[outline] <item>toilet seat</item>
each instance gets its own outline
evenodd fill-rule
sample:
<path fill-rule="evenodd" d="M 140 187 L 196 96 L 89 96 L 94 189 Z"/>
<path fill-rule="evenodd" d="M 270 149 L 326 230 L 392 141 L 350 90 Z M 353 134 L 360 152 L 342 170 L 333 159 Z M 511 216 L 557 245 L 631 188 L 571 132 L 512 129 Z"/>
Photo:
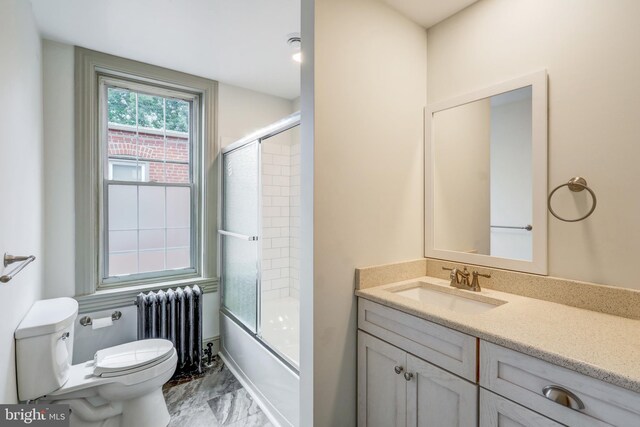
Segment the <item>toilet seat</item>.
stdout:
<path fill-rule="evenodd" d="M 69 379 L 63 386 L 53 392 L 49 393 L 48 398 L 57 400 L 63 397 L 79 397 L 97 394 L 96 393 L 97 388 L 115 383 L 131 386 L 148 381 L 163 375 L 168 371 L 172 375 L 175 370 L 177 362 L 177 353 L 173 347 L 168 358 L 150 365 L 146 365 L 132 373 L 109 376 L 94 376 L 94 360 L 71 366 Z"/>
<path fill-rule="evenodd" d="M 93 375 L 104 378 L 125 375 L 143 370 L 163 362 L 172 356 L 174 348 L 172 342 L 164 339 L 148 339 L 146 340 L 135 341 L 101 350 L 97 351 L 94 357 L 94 364 Z"/>
<path fill-rule="evenodd" d="M 116 371 L 107 372 L 103 372 L 98 376 L 102 378 L 112 378 L 126 375 L 141 371 L 142 371 L 158 364 L 160 364 L 170 358 L 171 358 L 172 354 L 173 353 L 169 352 L 163 357 L 148 364 L 129 369 Z M 95 367 L 94 370 L 94 375 L 96 375 L 95 372 Z"/>

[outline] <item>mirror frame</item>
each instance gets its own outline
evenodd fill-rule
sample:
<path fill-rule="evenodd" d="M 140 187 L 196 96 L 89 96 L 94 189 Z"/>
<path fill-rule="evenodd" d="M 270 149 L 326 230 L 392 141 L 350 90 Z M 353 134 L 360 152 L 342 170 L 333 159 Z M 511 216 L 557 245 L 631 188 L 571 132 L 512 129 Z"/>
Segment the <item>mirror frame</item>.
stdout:
<path fill-rule="evenodd" d="M 547 76 L 546 69 L 530 74 L 448 100 L 427 105 L 425 111 L 425 256 L 431 258 L 525 272 L 543 275 L 547 275 L 547 135 L 548 118 L 547 95 Z M 433 116 L 437 112 L 521 88 L 532 86 L 532 209 L 532 261 L 495 257 L 488 255 L 460 252 L 434 248 L 434 217 L 433 213 L 434 189 L 434 165 Z M 464 210 L 469 207 L 463 205 Z"/>

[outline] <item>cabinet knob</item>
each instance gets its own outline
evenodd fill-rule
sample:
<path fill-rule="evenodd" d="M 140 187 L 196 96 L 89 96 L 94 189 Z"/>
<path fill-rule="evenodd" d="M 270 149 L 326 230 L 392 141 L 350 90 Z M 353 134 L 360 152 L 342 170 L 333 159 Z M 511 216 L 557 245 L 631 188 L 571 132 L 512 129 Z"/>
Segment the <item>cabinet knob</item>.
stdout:
<path fill-rule="evenodd" d="M 407 372 L 405 372 L 404 375 L 405 380 L 407 381 L 411 381 L 412 377 L 413 379 L 414 374 Z"/>
<path fill-rule="evenodd" d="M 542 391 L 544 396 L 548 399 L 563 406 L 579 410 L 586 408 L 583 403 L 575 394 L 568 390 L 562 387 L 555 385 L 550 385 L 545 387 L 544 387 Z"/>
<path fill-rule="evenodd" d="M 400 374 L 404 371 L 403 367 L 399 366 L 395 366 L 394 369 L 395 373 L 399 375 Z"/>

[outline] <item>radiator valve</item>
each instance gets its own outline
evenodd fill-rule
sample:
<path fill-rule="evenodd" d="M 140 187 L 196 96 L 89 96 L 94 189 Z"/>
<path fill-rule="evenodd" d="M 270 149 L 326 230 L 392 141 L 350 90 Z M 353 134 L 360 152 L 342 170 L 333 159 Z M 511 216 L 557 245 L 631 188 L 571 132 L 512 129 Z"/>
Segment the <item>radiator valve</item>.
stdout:
<path fill-rule="evenodd" d="M 212 351 L 213 343 L 209 342 L 208 344 L 207 342 L 207 349 L 204 349 L 204 353 L 207 355 L 207 362 L 209 366 L 212 362 L 213 353 Z"/>

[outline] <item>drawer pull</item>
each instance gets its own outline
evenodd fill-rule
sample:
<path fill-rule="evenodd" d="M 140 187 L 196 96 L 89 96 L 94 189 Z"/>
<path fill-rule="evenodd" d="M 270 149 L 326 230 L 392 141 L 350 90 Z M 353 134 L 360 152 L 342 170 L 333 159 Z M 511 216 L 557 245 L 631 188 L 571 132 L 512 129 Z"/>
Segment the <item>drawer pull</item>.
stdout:
<path fill-rule="evenodd" d="M 580 410 L 585 408 L 583 403 L 575 394 L 568 390 L 562 387 L 555 385 L 550 385 L 543 388 L 542 392 L 544 396 L 548 399 L 553 401 L 559 404 L 573 409 Z"/>
<path fill-rule="evenodd" d="M 412 373 L 406 372 L 405 371 L 404 376 L 405 380 L 407 381 L 411 381 L 411 379 L 412 379 L 414 375 Z"/>
<path fill-rule="evenodd" d="M 403 367 L 399 366 L 395 366 L 394 369 L 395 373 L 399 375 L 400 374 L 403 372 Z"/>

